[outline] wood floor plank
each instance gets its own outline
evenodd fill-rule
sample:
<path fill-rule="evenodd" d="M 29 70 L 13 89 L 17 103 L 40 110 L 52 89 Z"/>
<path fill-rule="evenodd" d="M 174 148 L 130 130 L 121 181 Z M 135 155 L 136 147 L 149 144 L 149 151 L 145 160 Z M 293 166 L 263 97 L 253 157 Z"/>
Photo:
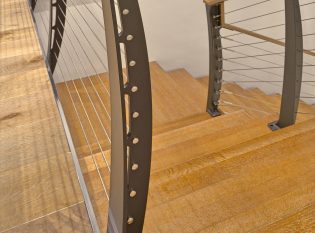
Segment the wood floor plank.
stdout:
<path fill-rule="evenodd" d="M 19 97 L 29 95 L 36 93 L 40 93 L 46 91 L 50 92 L 50 85 L 51 87 L 50 81 L 48 78 L 47 71 L 45 67 L 35 69 L 9 75 L 4 75 L 0 76 L 0 91 L 1 95 L 0 97 L 0 101 L 6 99 Z"/>
<path fill-rule="evenodd" d="M 159 193 L 158 198 L 155 200 L 158 202 L 163 202 L 161 197 L 161 193 L 153 190 L 155 186 L 159 187 L 160 184 L 164 182 L 176 183 L 181 176 L 184 180 L 186 175 L 192 172 L 196 171 L 196 180 L 198 180 L 199 175 L 197 175 L 200 170 L 209 165 L 215 164 L 217 162 L 239 157 L 247 153 L 252 153 L 256 151 L 262 150 L 266 147 L 272 145 L 276 147 L 278 143 L 280 148 L 282 143 L 288 138 L 293 137 L 297 138 L 310 130 L 315 129 L 315 125 L 313 120 L 303 124 L 299 125 L 299 127 L 295 127 L 294 130 L 290 129 L 290 128 L 283 131 L 279 131 L 272 134 L 268 134 L 258 137 L 255 139 L 247 141 L 243 143 L 237 143 L 230 147 L 221 150 L 216 153 L 210 153 L 210 149 L 208 155 L 204 155 L 198 158 L 190 160 L 186 163 L 182 163 L 176 166 L 171 167 L 170 169 L 162 170 L 155 172 L 151 175 L 151 187 L 152 193 Z M 312 146 L 307 147 L 305 142 L 306 149 L 313 150 Z M 167 197 L 169 197 L 172 195 L 168 192 Z M 178 190 L 177 189 L 175 195 L 178 195 Z M 216 143 L 215 140 L 211 142 Z M 211 174 L 210 170 L 208 174 Z M 201 175 L 200 182 L 202 180 Z M 300 145 L 301 147 L 304 145 Z M 150 201 L 154 202 L 153 200 Z"/>
<path fill-rule="evenodd" d="M 153 151 L 160 150 L 158 149 L 166 148 L 178 143 L 188 141 L 195 138 L 202 138 L 202 137 L 222 130 L 237 124 L 234 123 L 240 124 L 245 123 L 250 119 L 244 112 L 240 111 L 241 112 L 236 112 L 228 116 L 223 116 L 219 118 L 214 119 L 210 119 L 187 126 L 169 131 L 155 136 L 153 138 Z M 232 119 L 238 120 L 234 122 Z"/>
<path fill-rule="evenodd" d="M 178 120 L 184 117 L 192 116 L 192 115 L 205 112 L 205 107 L 202 102 L 195 102 L 189 97 L 185 91 L 185 89 L 178 85 L 177 85 L 176 81 L 171 78 L 168 73 L 163 70 L 158 64 L 154 62 L 150 64 L 151 78 L 152 87 L 153 111 L 153 118 L 154 128 L 168 122 Z"/>
<path fill-rule="evenodd" d="M 175 144 L 169 147 L 160 150 L 154 151 L 151 166 L 153 171 L 157 171 L 162 170 L 166 168 L 170 168 L 175 165 L 200 157 L 209 153 L 213 153 L 224 149 L 247 141 L 254 137 L 258 137 L 270 133 L 269 129 L 265 125 L 264 121 L 260 122 L 252 122 L 248 124 L 248 128 L 244 128 L 243 124 L 239 124 L 241 120 L 239 121 L 232 121 L 228 123 L 233 124 L 235 126 L 227 124 L 221 128 L 220 132 L 214 132 L 202 137 L 186 141 L 181 144 Z"/>
<path fill-rule="evenodd" d="M 308 205 L 314 201 L 315 184 L 313 167 L 315 163 L 314 157 L 315 149 L 311 142 L 315 134 L 315 130 L 311 130 L 308 134 L 302 134 L 286 139 L 281 143 L 272 144 L 260 150 L 252 151 L 232 159 L 209 166 L 207 171 L 201 169 L 192 174 L 187 173 L 179 179 L 166 181 L 164 185 L 160 184 L 160 190 L 151 189 L 151 194 L 157 197 L 157 200 L 161 201 L 161 205 L 148 210 L 147 219 L 152 218 L 152 222 L 149 221 L 146 230 L 150 232 L 194 232 L 204 230 L 204 232 L 244 232 L 284 216 L 289 212 L 294 212 L 294 208 Z M 184 190 L 188 194 L 168 202 L 171 192 L 177 196 Z M 278 204 L 276 209 L 274 203 L 284 203 L 287 211 Z M 204 188 L 198 189 L 204 180 Z M 250 211 L 245 215 L 241 214 L 246 210 Z M 173 215 L 172 219 L 167 219 L 169 215 Z M 254 207 L 260 205 L 255 212 Z M 299 151 L 299 154 L 289 152 Z M 250 221 L 244 221 L 251 216 Z M 301 202 L 298 205 L 293 203 Z M 239 219 L 236 222 L 233 218 Z M 168 193 L 164 197 L 163 193 Z M 271 200 L 273 205 L 269 204 Z"/>
<path fill-rule="evenodd" d="M 176 83 L 177 84 L 177 88 L 182 91 L 182 97 L 188 93 L 194 93 L 194 95 L 190 95 L 188 104 L 195 105 L 195 103 L 200 103 L 198 106 L 202 112 L 206 110 L 207 100 L 208 90 L 203 86 L 184 69 L 178 69 L 168 72 L 168 73 Z"/>
<path fill-rule="evenodd" d="M 95 170 L 84 174 L 84 177 L 87 184 L 94 211 L 95 211 L 96 216 L 98 224 L 101 230 L 101 232 L 106 232 L 108 216 L 108 208 L 109 202 L 108 197 L 110 189 L 109 190 L 110 178 L 109 173 L 107 168 L 103 168 L 100 172 L 103 178 L 103 182 L 105 183 L 106 191 L 105 193 L 105 190 L 99 175 Z"/>
<path fill-rule="evenodd" d="M 8 56 L 11 57 L 30 54 L 28 53 L 36 54 L 40 55 L 41 53 L 39 46 L 38 46 L 34 48 L 33 43 L 33 42 L 28 39 L 24 39 L 23 37 L 23 39 L 11 41 L 10 42 L 0 43 L 0 51 L 5 51 L 5 52 L 0 54 L 0 59 L 7 58 Z"/>
<path fill-rule="evenodd" d="M 304 207 L 299 211 L 280 220 L 274 223 L 273 223 L 256 230 L 257 232 L 266 233 L 285 233 L 306 232 L 314 232 L 315 230 L 315 204 L 311 204 L 311 205 Z"/>
<path fill-rule="evenodd" d="M 26 39 L 28 38 L 33 40 L 37 40 L 36 34 L 35 33 L 33 29 L 33 27 L 29 26 L 30 27 L 20 28 L 22 29 L 11 30 L 1 31 L 0 34 L 0 39 L 1 37 L 0 43 L 3 48 L 6 48 L 4 47 L 6 43 L 12 43 L 12 42 L 21 40 Z M 33 49 L 32 50 L 33 52 Z"/>
<path fill-rule="evenodd" d="M 39 69 L 45 67 L 45 63 L 42 56 L 37 54 L 32 53 L 27 55 L 22 56 L 18 56 L 5 58 L 0 60 L 0 77 L 15 74 L 21 74 L 25 72 Z"/>
<path fill-rule="evenodd" d="M 90 224 L 87 220 L 87 213 L 85 208 L 81 191 L 63 127 L 57 109 L 45 64 L 40 49 L 27 0 L 2 0 L 0 4 L 0 87 L 1 96 L 0 101 L 0 207 L 0 232 L 91 232 Z"/>
<path fill-rule="evenodd" d="M 38 121 L 38 119 L 44 120 L 58 115 L 57 109 L 55 107 L 55 102 L 53 94 L 50 89 L 46 88 L 40 92 L 24 96 L 13 98 L 8 99 L 0 101 L 0 109 L 4 109 L 0 113 L 0 132 L 7 129 L 13 130 L 17 126 L 30 124 Z M 38 111 L 39 108 L 42 111 Z"/>
<path fill-rule="evenodd" d="M 11 128 L 1 131 L 0 136 L 0 145 L 1 151 L 0 158 L 2 162 L 0 164 L 0 171 L 5 171 L 32 163 L 38 160 L 39 161 L 56 155 L 68 153 L 69 151 L 63 128 L 57 116 L 30 124 L 17 127 L 13 130 Z"/>
<path fill-rule="evenodd" d="M 20 166 L 14 168 L 2 170 L 0 174 L 0 194 L 1 198 L 0 225 L 0 231 L 13 227 L 55 211 L 82 201 L 82 195 L 77 180 L 70 152 L 52 156 L 48 155 L 41 159 L 37 159 L 31 163 L 24 163 L 20 161 Z"/>
<path fill-rule="evenodd" d="M 87 214 L 86 215 L 85 207 L 84 203 L 79 203 L 64 209 L 49 214 L 38 219 L 32 221 L 13 228 L 5 232 L 8 233 L 28 233 L 32 232 L 41 233 L 55 233 L 59 232 L 68 233 L 92 233 L 92 231 Z"/>
<path fill-rule="evenodd" d="M 279 97 L 269 97 L 259 91 L 246 90 L 233 83 L 224 84 L 222 95 L 223 111 L 229 114 L 213 119 L 205 113 L 207 88 L 204 80 L 197 82 L 184 70 L 166 72 L 154 61 L 150 65 L 152 80 L 153 110 L 153 122 L 154 128 L 152 165 L 148 205 L 144 231 L 152 233 L 233 232 L 312 232 L 315 228 L 314 212 L 315 200 L 315 145 L 315 121 L 300 115 L 298 125 L 272 133 L 265 125 L 278 118 Z M 1 22 L 0 29 L 0 150 L 0 232 L 19 233 L 34 232 L 45 233 L 92 232 L 70 152 L 56 106 L 27 0 L 2 0 L 0 11 Z M 111 127 L 109 84 L 107 73 L 57 84 L 57 87 L 77 152 L 82 170 L 101 231 L 106 232 L 110 185 L 110 141 Z M 301 102 L 300 111 L 308 111 L 311 107 Z"/>
<path fill-rule="evenodd" d="M 0 3 L 2 7 L 1 10 L 1 21 L 2 23 L 1 32 L 9 30 L 12 30 L 24 28 L 28 27 L 33 26 L 32 22 L 32 18 L 30 14 L 29 9 L 28 2 L 26 1 L 4 1 Z"/>
<path fill-rule="evenodd" d="M 182 118 L 180 121 L 174 121 L 167 123 L 164 124 L 158 127 L 154 127 L 153 130 L 153 134 L 154 136 L 160 134 L 170 131 L 175 129 L 184 127 L 192 124 L 206 120 L 207 120 L 212 117 L 209 114 L 205 113 L 200 113 L 202 114 L 197 114 L 195 115 Z"/>

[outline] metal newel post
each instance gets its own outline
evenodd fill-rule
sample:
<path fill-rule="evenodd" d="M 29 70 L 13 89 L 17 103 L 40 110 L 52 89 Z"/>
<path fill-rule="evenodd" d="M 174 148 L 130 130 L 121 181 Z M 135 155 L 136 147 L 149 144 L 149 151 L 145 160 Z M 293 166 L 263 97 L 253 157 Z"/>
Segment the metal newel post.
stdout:
<path fill-rule="evenodd" d="M 303 57 L 303 41 L 302 24 L 299 0 L 285 0 L 285 10 L 286 30 L 285 53 L 284 78 L 283 86 L 281 107 L 279 120 L 276 122 L 270 123 L 269 126 L 272 130 L 276 130 L 282 128 L 295 124 L 300 98 L 301 87 L 302 81 Z"/>
<path fill-rule="evenodd" d="M 208 23 L 209 45 L 209 84 L 208 93 L 207 108 L 207 112 L 213 117 L 221 115 L 221 113 L 218 108 L 219 105 L 220 93 L 222 85 L 222 47 L 220 34 L 221 24 L 221 6 L 220 2 L 214 4 L 210 4 L 205 1 L 206 5 L 207 19 Z"/>

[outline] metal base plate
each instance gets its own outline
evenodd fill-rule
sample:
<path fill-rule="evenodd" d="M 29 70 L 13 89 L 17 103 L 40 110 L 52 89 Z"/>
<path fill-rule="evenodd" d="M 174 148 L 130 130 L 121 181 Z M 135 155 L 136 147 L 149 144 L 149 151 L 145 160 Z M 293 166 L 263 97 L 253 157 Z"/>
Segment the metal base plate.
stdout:
<path fill-rule="evenodd" d="M 268 126 L 272 131 L 276 131 L 280 129 L 281 129 L 279 125 L 278 127 L 278 121 L 274 121 L 276 122 L 272 122 L 268 124 Z"/>
<path fill-rule="evenodd" d="M 213 117 L 221 116 L 223 114 L 218 110 L 217 109 L 215 110 L 207 109 L 207 112 Z"/>

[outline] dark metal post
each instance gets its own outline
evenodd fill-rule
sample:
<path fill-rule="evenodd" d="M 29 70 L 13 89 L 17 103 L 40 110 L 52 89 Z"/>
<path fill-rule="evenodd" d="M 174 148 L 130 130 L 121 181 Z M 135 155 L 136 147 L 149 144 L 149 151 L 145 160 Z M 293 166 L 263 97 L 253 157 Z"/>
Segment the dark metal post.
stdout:
<path fill-rule="evenodd" d="M 114 0 L 102 0 L 103 6 L 109 70 L 111 106 L 111 125 L 112 129 L 111 142 L 111 171 L 108 230 L 109 233 L 142 232 L 146 208 L 147 199 L 150 174 L 151 156 L 152 138 L 152 114 L 151 91 L 149 64 L 143 26 L 139 6 L 137 1 L 123 0 L 119 0 L 119 11 L 117 13 Z M 127 83 L 124 83 L 120 49 L 120 44 L 124 44 L 125 48 L 127 68 Z M 120 16 L 123 31 L 118 34 L 118 28 L 116 15 Z M 126 118 L 129 117 L 129 122 L 128 133 Z M 126 94 L 129 98 L 128 104 L 125 101 Z M 126 116 L 127 112 L 125 108 L 129 108 L 129 116 Z"/>
<path fill-rule="evenodd" d="M 111 163 L 110 186 L 109 212 L 108 221 L 107 232 L 112 233 L 125 233 L 128 216 L 126 203 L 128 198 L 127 193 L 127 142 L 126 137 L 127 133 L 126 126 L 126 115 L 124 94 L 123 77 L 120 51 L 119 42 L 117 21 L 116 19 L 115 4 L 113 0 L 102 0 L 107 49 L 108 62 L 110 86 L 111 116 Z"/>
<path fill-rule="evenodd" d="M 67 0 L 51 0 L 50 8 L 49 23 L 49 33 L 48 42 L 47 59 L 52 73 L 55 73 L 54 72 L 62 43 L 65 24 L 66 16 L 67 5 Z"/>
<path fill-rule="evenodd" d="M 207 19 L 208 23 L 209 41 L 209 84 L 207 106 L 207 112 L 213 117 L 221 115 L 221 113 L 218 108 L 219 105 L 220 93 L 222 85 L 222 69 L 223 65 L 222 60 L 222 47 L 220 34 L 221 22 L 221 4 L 211 5 L 206 4 Z"/>
<path fill-rule="evenodd" d="M 37 0 L 30 0 L 30 3 L 32 11 L 34 11 L 36 6 Z"/>
<path fill-rule="evenodd" d="M 133 232 L 135 233 L 142 232 L 145 216 L 148 192 L 150 176 L 152 143 L 152 106 L 151 87 L 149 61 L 147 52 L 146 41 L 140 9 L 139 5 L 137 0 L 119 0 L 119 6 L 121 13 L 121 19 L 123 30 L 120 36 L 120 43 L 125 44 L 128 77 L 128 81 L 125 87 L 125 92 L 129 97 L 129 125 L 128 144 L 129 148 L 128 187 L 128 195 L 127 204 L 129 220 L 133 217 L 133 223 L 128 222 L 127 228 L 127 232 Z"/>
<path fill-rule="evenodd" d="M 302 27 L 301 14 L 300 9 L 299 0 L 285 0 L 285 11 L 286 29 L 285 54 L 284 77 L 282 96 L 281 108 L 279 121 L 268 124 L 272 130 L 276 130 L 282 128 L 295 124 L 300 98 L 301 87 L 302 81 L 303 57 L 303 38 Z"/>

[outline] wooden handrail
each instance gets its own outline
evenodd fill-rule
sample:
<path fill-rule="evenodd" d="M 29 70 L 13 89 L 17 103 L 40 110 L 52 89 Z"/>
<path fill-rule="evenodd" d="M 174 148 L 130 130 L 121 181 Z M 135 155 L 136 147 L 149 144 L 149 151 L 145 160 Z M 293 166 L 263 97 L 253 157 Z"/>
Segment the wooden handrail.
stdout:
<path fill-rule="evenodd" d="M 250 36 L 255 37 L 262 40 L 268 41 L 268 42 L 276 44 L 284 47 L 285 46 L 285 42 L 269 37 L 252 31 L 236 26 L 229 24 L 223 23 L 225 24 L 221 24 L 221 27 L 227 29 L 234 31 L 238 31 L 239 32 Z M 309 51 L 311 50 L 303 49 L 304 53 L 313 56 L 315 56 L 315 52 Z"/>
<path fill-rule="evenodd" d="M 210 6 L 219 4 L 223 4 L 224 2 L 225 1 L 227 0 L 205 0 L 204 1 L 205 4 Z"/>

